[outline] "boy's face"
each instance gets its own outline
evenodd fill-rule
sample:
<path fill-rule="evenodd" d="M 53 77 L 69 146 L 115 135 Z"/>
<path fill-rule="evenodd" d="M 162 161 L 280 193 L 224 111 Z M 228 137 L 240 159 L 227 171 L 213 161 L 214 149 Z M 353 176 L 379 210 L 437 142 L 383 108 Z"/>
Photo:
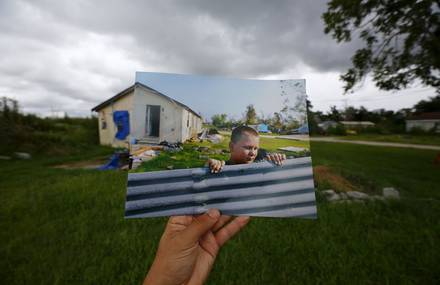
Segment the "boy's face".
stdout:
<path fill-rule="evenodd" d="M 231 142 L 229 146 L 231 155 L 230 158 L 231 161 L 236 164 L 243 164 L 252 163 L 255 159 L 257 155 L 259 147 L 259 137 L 249 133 L 245 133 L 238 142 L 234 143 Z"/>

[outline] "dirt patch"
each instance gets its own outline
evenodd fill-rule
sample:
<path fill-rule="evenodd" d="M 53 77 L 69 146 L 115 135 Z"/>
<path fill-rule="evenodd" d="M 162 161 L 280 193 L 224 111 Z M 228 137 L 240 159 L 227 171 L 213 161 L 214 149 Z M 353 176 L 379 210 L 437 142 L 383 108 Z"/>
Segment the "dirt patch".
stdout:
<path fill-rule="evenodd" d="M 98 159 L 94 160 L 80 161 L 66 163 L 53 166 L 54 168 L 67 169 L 95 169 L 105 164 L 108 160 L 109 159 Z"/>
<path fill-rule="evenodd" d="M 334 190 L 337 192 L 341 192 L 356 191 L 357 189 L 351 182 L 330 168 L 326 166 L 317 166 L 313 168 L 315 181 L 321 189 L 325 188 Z"/>

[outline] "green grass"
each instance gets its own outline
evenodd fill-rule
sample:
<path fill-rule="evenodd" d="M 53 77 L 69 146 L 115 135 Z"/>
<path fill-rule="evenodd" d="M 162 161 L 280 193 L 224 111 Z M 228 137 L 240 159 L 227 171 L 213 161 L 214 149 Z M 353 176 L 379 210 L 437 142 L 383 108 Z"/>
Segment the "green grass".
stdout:
<path fill-rule="evenodd" d="M 282 147 L 291 146 L 307 148 L 311 148 L 308 141 L 301 141 L 285 139 L 273 138 L 266 138 L 262 137 L 261 139 L 260 137 L 260 147 L 266 149 L 270 151 L 279 151 L 278 148 Z"/>
<path fill-rule="evenodd" d="M 168 152 L 161 152 L 160 155 L 147 162 L 145 162 L 138 168 L 134 172 L 165 170 L 169 167 L 176 169 L 202 167 L 206 164 L 208 158 L 220 159 L 225 161 L 229 159 L 229 136 L 226 136 L 221 143 L 215 144 L 208 141 L 193 143 L 185 143 L 182 151 L 174 153 Z M 309 148 L 308 142 L 298 141 L 283 139 L 260 138 L 260 147 L 272 152 L 283 152 L 278 150 L 279 147 L 293 146 Z M 196 150 L 197 147 L 206 147 L 210 149 L 206 151 Z M 228 153 L 214 153 L 215 150 L 222 150 Z M 294 154 L 290 152 L 284 152 L 288 154 Z"/>
<path fill-rule="evenodd" d="M 437 284 L 440 277 L 440 237 L 439 168 L 431 163 L 437 151 L 402 149 L 316 142 L 312 142 L 313 165 L 326 165 L 347 175 L 383 186 L 391 185 L 401 190 L 402 200 L 388 203 L 374 202 L 365 204 L 335 205 L 326 203 L 318 196 L 318 220 L 254 218 L 248 226 L 222 249 L 208 283 L 215 284 Z M 166 218 L 123 220 L 126 185 L 126 172 L 54 169 L 49 166 L 59 162 L 63 158 L 39 158 L 28 161 L 0 161 L 0 280 L 5 284 L 140 284 L 154 257 L 156 247 L 165 224 Z M 98 150 L 88 155 L 83 152 L 83 158 L 102 155 Z M 82 157 L 68 158 L 76 161 Z"/>
<path fill-rule="evenodd" d="M 377 141 L 382 142 L 392 142 L 410 144 L 436 145 L 440 145 L 440 134 L 436 135 L 413 135 L 407 134 L 401 135 L 397 134 L 389 135 L 365 134 L 361 134 L 359 135 L 353 135 L 337 137 L 338 139 L 352 140 Z"/>
<path fill-rule="evenodd" d="M 434 198 L 440 200 L 440 165 L 434 165 L 433 162 L 439 151 L 406 149 L 387 147 L 367 146 L 338 143 L 312 142 L 311 145 L 313 164 L 318 165 L 327 165 L 342 172 L 348 177 L 365 183 L 373 183 L 379 187 L 393 186 L 401 190 L 406 197 L 410 198 Z"/>

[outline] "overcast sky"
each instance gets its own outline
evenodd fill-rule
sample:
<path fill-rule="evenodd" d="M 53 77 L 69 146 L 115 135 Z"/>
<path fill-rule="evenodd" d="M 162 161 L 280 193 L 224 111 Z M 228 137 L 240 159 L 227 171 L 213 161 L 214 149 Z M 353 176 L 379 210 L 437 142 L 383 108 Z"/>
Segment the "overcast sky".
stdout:
<path fill-rule="evenodd" d="M 0 95 L 18 99 L 23 111 L 46 115 L 63 111 L 72 116 L 89 115 L 91 108 L 134 83 L 135 71 L 216 75 L 241 78 L 266 79 L 305 79 L 307 92 L 315 110 L 328 110 L 330 106 L 363 105 L 370 109 L 386 108 L 394 110 L 405 107 L 410 107 L 419 100 L 435 95 L 434 89 L 418 86 L 399 92 L 380 92 L 369 79 L 352 94 L 342 96 L 342 84 L 338 79 L 340 73 L 345 71 L 350 64 L 350 57 L 360 44 L 356 41 L 349 44 L 338 44 L 329 36 L 323 33 L 324 26 L 320 16 L 326 9 L 326 1 L 272 1 L 256 0 L 234 1 L 180 0 L 170 1 L 91 1 L 1 0 L 0 6 Z"/>

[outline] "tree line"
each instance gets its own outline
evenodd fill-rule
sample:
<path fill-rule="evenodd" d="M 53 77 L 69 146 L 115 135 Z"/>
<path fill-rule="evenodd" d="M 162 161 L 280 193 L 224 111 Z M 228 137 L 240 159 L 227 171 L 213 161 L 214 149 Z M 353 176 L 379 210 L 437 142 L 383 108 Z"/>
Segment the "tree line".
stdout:
<path fill-rule="evenodd" d="M 405 132 L 405 122 L 406 120 L 423 113 L 440 112 L 440 94 L 427 100 L 422 100 L 417 103 L 411 108 L 406 108 L 396 111 L 381 109 L 371 111 L 362 106 L 358 108 L 351 106 L 342 109 L 338 109 L 336 106 L 332 106 L 329 111 L 325 112 L 317 111 L 313 111 L 313 106 L 308 100 L 308 116 L 310 131 L 312 133 L 326 133 L 317 125 L 322 122 L 329 121 L 339 122 L 342 121 L 368 121 L 374 123 L 375 127 L 366 128 L 362 131 L 367 132 L 387 134 L 388 133 L 401 133 Z M 342 130 L 336 130 L 332 129 L 329 131 L 341 132 Z"/>
<path fill-rule="evenodd" d="M 31 114 L 24 114 L 20 111 L 20 107 L 18 101 L 7 97 L 0 97 L 0 154 L 9 154 L 15 151 L 20 151 L 34 153 L 40 153 L 59 154 L 70 153 L 99 144 L 98 125 L 97 118 L 93 117 L 85 118 L 73 118 L 66 116 L 62 118 L 44 118 Z"/>
<path fill-rule="evenodd" d="M 229 117 L 224 113 L 220 114 L 216 114 L 211 117 L 211 124 L 218 128 L 231 129 L 237 126 L 242 125 L 249 125 L 266 124 L 270 131 L 274 132 L 279 133 L 287 132 L 298 128 L 306 122 L 306 118 L 296 117 L 291 114 L 290 113 L 289 107 L 285 106 L 279 111 L 274 113 L 270 116 L 266 116 L 262 113 L 258 115 L 253 104 L 249 104 L 246 108 L 244 113 L 241 119 L 236 119 Z M 305 109 L 304 112 L 305 115 Z"/>
<path fill-rule="evenodd" d="M 406 108 L 396 111 L 382 109 L 371 111 L 362 106 L 358 108 L 350 106 L 339 110 L 336 106 L 332 106 L 329 111 L 325 112 L 319 111 L 313 111 L 313 107 L 310 101 L 306 99 L 307 117 L 302 122 L 298 119 L 288 114 L 286 105 L 279 112 L 275 112 L 270 116 L 258 115 L 253 105 L 248 105 L 241 119 L 237 120 L 229 117 L 226 113 L 216 114 L 211 117 L 211 124 L 218 128 L 231 129 L 240 125 L 254 125 L 262 123 L 268 125 L 269 130 L 276 133 L 287 133 L 299 127 L 303 124 L 308 122 L 310 133 L 326 133 L 317 125 L 322 122 L 329 121 L 339 122 L 342 121 L 369 121 L 374 123 L 376 127 L 367 128 L 363 131 L 379 133 L 401 133 L 405 132 L 405 121 L 411 117 L 422 113 L 435 112 L 440 112 L 440 94 L 427 100 L 422 100 L 416 104 L 411 108 Z"/>

